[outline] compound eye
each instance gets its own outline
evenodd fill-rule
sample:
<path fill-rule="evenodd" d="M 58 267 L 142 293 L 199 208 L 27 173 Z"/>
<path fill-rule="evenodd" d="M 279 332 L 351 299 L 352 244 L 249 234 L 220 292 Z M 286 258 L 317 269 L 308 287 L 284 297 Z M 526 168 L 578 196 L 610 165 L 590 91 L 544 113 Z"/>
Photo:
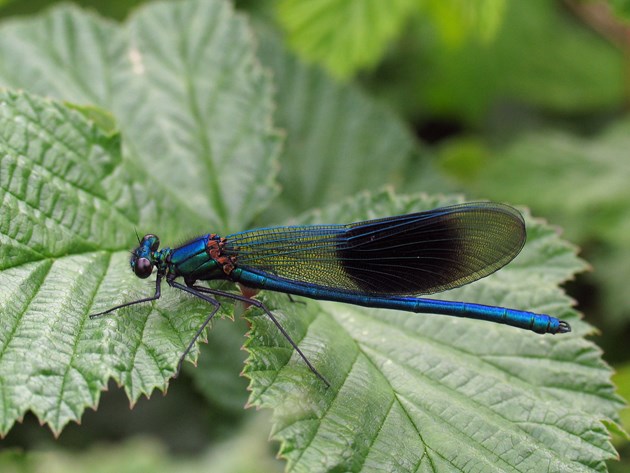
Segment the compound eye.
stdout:
<path fill-rule="evenodd" d="M 151 242 L 150 250 L 153 252 L 157 251 L 159 247 L 160 243 L 160 242 L 159 238 L 155 235 L 151 234 L 148 234 L 143 237 L 143 242 L 150 241 L 152 241 Z"/>
<path fill-rule="evenodd" d="M 134 266 L 134 271 L 137 277 L 144 279 L 149 277 L 152 273 L 153 267 L 149 259 L 145 258 L 138 258 Z"/>

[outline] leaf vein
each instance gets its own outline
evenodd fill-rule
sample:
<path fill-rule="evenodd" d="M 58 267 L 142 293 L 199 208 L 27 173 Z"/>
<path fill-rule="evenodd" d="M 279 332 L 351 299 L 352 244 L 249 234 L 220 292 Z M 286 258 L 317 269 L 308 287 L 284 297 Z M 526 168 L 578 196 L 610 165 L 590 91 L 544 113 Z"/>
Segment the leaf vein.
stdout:
<path fill-rule="evenodd" d="M 11 341 L 15 335 L 30 305 L 36 297 L 42 285 L 38 285 L 37 290 L 33 292 L 30 298 L 24 306 L 24 310 L 15 319 L 15 323 L 11 329 L 7 337 L 5 338 L 5 342 L 0 350 L 0 361 L 2 360 Z M 46 269 L 46 273 L 42 275 L 41 279 L 44 280 L 51 270 L 53 264 L 49 264 Z"/>
<path fill-rule="evenodd" d="M 515 428 L 521 421 L 514 421 L 491 409 L 468 396 L 463 395 L 457 391 L 444 384 L 439 380 L 430 378 L 426 376 L 414 367 L 400 361 L 397 361 L 400 366 L 412 373 L 416 379 L 423 379 L 428 382 L 434 387 L 438 387 L 447 395 L 455 395 L 461 403 L 471 404 L 469 411 L 474 412 L 484 411 L 487 417 L 493 417 L 497 419 L 501 422 L 504 431 L 510 431 L 517 436 L 523 441 L 533 443 L 539 449 L 544 450 L 553 455 L 556 453 L 548 447 L 548 446 L 519 427 Z M 446 418 L 437 415 L 437 418 L 454 429 L 458 434 L 462 433 L 456 426 L 448 422 Z M 568 435 L 576 438 L 580 441 L 583 440 L 579 436 L 562 428 L 555 426 L 559 430 L 564 432 Z M 494 453 L 481 443 L 467 436 L 484 450 Z M 373 347 L 371 349 L 383 356 L 387 357 L 389 355 Z M 412 401 L 407 399 L 402 393 L 396 393 L 412 405 L 416 405 Z M 422 411 L 436 419 L 436 415 L 425 409 Z"/>

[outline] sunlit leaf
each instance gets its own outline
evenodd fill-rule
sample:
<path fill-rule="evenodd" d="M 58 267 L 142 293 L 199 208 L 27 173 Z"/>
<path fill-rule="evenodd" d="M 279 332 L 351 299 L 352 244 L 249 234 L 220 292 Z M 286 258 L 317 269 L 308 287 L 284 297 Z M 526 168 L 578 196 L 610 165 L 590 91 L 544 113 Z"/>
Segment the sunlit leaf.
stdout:
<path fill-rule="evenodd" d="M 414 0 L 392 0 L 385 2 L 378 0 L 322 0 L 318 1 L 280 0 L 277 7 L 279 20 L 287 30 L 289 41 L 304 58 L 325 65 L 331 73 L 341 78 L 351 76 L 358 68 L 372 65 L 380 58 L 388 44 L 401 30 L 409 14 L 417 4 Z"/>
<path fill-rule="evenodd" d="M 83 105 L 96 105 L 112 113 L 124 135 L 124 150 L 141 170 L 150 172 L 162 194 L 190 209 L 206 229 L 210 225 L 222 231 L 237 230 L 265 207 L 276 192 L 273 181 L 280 138 L 271 127 L 272 96 L 271 83 L 254 58 L 254 47 L 248 26 L 222 0 L 154 4 L 141 9 L 124 24 L 118 25 L 68 6 L 54 9 L 37 17 L 6 22 L 0 28 L 0 84 Z M 183 196 L 180 189 L 195 189 Z M 181 228 L 173 237 L 182 238 Z M 201 230 L 201 224 L 187 230 Z"/>
<path fill-rule="evenodd" d="M 501 24 L 505 7 L 505 0 L 482 0 L 474 2 L 463 0 L 429 0 L 423 3 L 425 8 L 436 24 L 437 29 L 447 46 L 458 47 L 462 45 L 465 39 L 472 39 L 479 38 L 486 42 L 494 38 L 497 31 Z"/>

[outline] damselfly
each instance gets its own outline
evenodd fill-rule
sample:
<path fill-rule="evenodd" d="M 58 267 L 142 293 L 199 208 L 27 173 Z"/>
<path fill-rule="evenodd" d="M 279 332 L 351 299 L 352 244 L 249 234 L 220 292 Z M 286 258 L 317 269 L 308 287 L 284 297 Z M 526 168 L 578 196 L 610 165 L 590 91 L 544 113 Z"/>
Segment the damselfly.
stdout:
<path fill-rule="evenodd" d="M 148 278 L 157 269 L 155 292 L 153 296 L 119 305 L 90 317 L 94 318 L 124 307 L 160 299 L 163 278 L 171 286 L 208 302 L 213 308 L 179 359 L 178 370 L 197 339 L 220 308 L 217 296 L 246 302 L 263 310 L 287 339 L 313 373 L 329 385 L 328 381 L 315 368 L 265 305 L 252 297 L 197 285 L 199 280 L 228 280 L 256 290 L 263 289 L 316 299 L 341 302 L 370 307 L 392 309 L 420 313 L 430 313 L 484 320 L 526 329 L 538 333 L 565 333 L 571 330 L 568 323 L 548 315 L 486 305 L 419 298 L 414 296 L 439 292 L 461 286 L 487 276 L 509 263 L 522 249 L 526 238 L 525 224 L 520 212 L 506 205 L 478 201 L 416 213 L 348 224 L 271 227 L 235 233 L 224 238 L 212 233 L 191 240 L 180 247 L 159 249 L 159 238 L 152 234 L 145 235 L 131 255 L 130 265 L 137 277 Z"/>

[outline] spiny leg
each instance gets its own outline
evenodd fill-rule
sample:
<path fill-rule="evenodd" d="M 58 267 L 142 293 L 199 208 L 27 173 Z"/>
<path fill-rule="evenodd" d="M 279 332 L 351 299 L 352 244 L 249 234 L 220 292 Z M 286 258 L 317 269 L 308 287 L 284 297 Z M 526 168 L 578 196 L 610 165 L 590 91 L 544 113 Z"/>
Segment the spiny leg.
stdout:
<path fill-rule="evenodd" d="M 224 291 L 198 286 L 192 286 L 192 290 L 241 301 L 248 303 L 263 310 L 293 347 L 314 374 L 325 383 L 328 388 L 330 384 L 326 379 L 310 362 L 307 357 L 303 353 L 267 307 L 261 302 L 255 299 L 240 295 Z"/>
<path fill-rule="evenodd" d="M 161 282 L 162 276 L 158 273 L 156 280 L 156 287 L 155 292 L 153 296 L 122 304 L 111 308 L 105 311 L 98 313 L 89 315 L 89 318 L 92 319 L 105 315 L 119 309 L 133 305 L 156 300 L 161 297 Z"/>
<path fill-rule="evenodd" d="M 178 363 L 177 370 L 174 377 L 177 378 L 181 370 L 182 365 L 186 357 L 192 349 L 195 343 L 212 319 L 216 314 L 221 306 L 221 304 L 216 300 L 199 293 L 200 292 L 196 286 L 190 287 L 184 285 L 172 280 L 168 281 L 171 286 L 191 294 L 213 305 L 215 307 L 197 331 L 189 344 L 180 358 Z"/>

